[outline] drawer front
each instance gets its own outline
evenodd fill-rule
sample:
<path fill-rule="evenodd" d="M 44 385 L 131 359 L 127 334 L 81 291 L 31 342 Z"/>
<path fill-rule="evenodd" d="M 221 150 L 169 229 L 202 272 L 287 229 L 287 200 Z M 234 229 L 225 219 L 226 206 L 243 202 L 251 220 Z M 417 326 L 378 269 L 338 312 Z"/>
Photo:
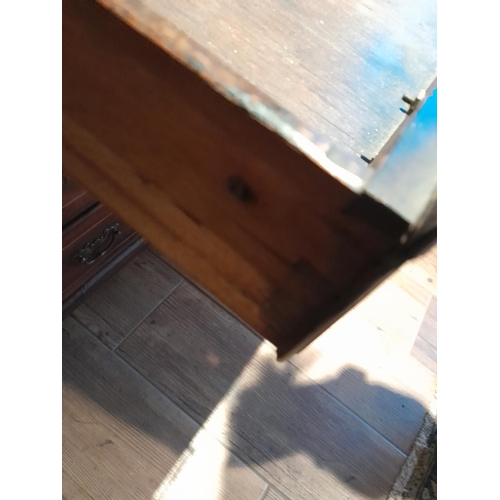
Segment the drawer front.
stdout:
<path fill-rule="evenodd" d="M 70 296 L 74 291 L 99 271 L 104 265 L 108 263 L 133 240 L 138 237 L 134 231 L 113 213 L 100 205 L 63 232 L 62 270 L 63 274 L 62 284 L 63 300 Z"/>
<path fill-rule="evenodd" d="M 63 171 L 62 184 L 62 227 L 66 226 L 84 212 L 93 206 L 97 204 L 97 200 L 86 190 L 75 181 L 72 179 Z"/>

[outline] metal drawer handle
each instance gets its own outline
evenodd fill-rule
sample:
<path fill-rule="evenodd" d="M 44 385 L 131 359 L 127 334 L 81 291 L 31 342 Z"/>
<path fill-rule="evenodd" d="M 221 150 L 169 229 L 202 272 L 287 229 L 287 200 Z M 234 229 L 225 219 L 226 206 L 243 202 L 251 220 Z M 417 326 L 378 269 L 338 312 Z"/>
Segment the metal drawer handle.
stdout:
<path fill-rule="evenodd" d="M 104 230 L 102 236 L 90 243 L 88 243 L 77 253 L 76 258 L 81 263 L 90 265 L 94 263 L 98 258 L 103 256 L 113 243 L 117 235 L 121 234 L 121 232 L 118 228 L 119 224 L 117 223 L 109 227 Z"/>

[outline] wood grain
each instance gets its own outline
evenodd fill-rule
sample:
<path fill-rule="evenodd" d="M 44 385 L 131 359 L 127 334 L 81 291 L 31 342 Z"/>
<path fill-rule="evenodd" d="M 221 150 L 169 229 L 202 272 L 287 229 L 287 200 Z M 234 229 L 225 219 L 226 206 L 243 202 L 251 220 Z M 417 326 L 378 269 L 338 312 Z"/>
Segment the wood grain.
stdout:
<path fill-rule="evenodd" d="M 246 463 L 250 463 L 264 479 L 294 499 L 346 498 L 385 498 L 405 456 L 312 381 L 305 383 L 295 376 L 297 369 L 289 363 L 275 364 L 273 348 L 261 342 L 224 311 L 187 283 L 183 284 L 119 346 L 117 352 L 165 394 L 218 438 Z"/>
<path fill-rule="evenodd" d="M 266 495 L 262 500 L 286 500 L 284 496 L 279 493 L 276 489 L 272 488 L 270 488 Z"/>
<path fill-rule="evenodd" d="M 64 320 L 70 314 L 103 283 L 122 268 L 145 248 L 145 243 L 142 238 L 138 238 L 129 245 L 118 255 L 105 265 L 89 279 L 67 299 L 62 302 L 62 315 Z"/>
<path fill-rule="evenodd" d="M 161 304 L 119 347 L 118 352 L 133 365 L 140 368 L 145 377 L 153 381 L 179 404 L 189 408 L 190 413 L 200 422 L 204 421 L 229 389 L 254 354 L 260 342 L 258 338 L 188 282 L 183 282 L 171 295 L 168 300 Z"/>
<path fill-rule="evenodd" d="M 437 295 L 437 245 L 434 245 L 430 251 L 419 257 L 408 262 L 401 268 L 401 272 L 407 275 L 414 281 L 418 283 L 423 287 L 430 291 L 433 295 Z"/>
<path fill-rule="evenodd" d="M 353 310 L 348 313 L 310 346 L 291 360 L 306 376 L 314 380 L 404 452 L 408 453 L 422 423 L 425 412 L 435 395 L 436 383 L 435 370 L 428 362 L 423 363 L 414 350 L 416 341 L 428 331 L 428 338 L 432 339 L 432 326 L 429 322 L 433 315 L 435 301 L 427 287 L 412 279 L 403 266 Z M 422 257 L 431 265 L 435 249 L 431 249 Z M 413 261 L 406 265 L 416 265 Z"/>
<path fill-rule="evenodd" d="M 357 195 L 298 150 L 223 96 L 192 71 L 172 57 L 168 51 L 191 45 L 181 33 L 152 16 L 150 25 L 157 35 L 164 33 L 165 44 L 161 49 L 91 2 L 73 1 L 63 3 L 63 157 L 67 169 L 166 255 L 172 262 L 216 297 L 285 354 L 317 326 L 333 316 L 338 298 L 386 254 L 397 246 L 408 224 L 369 197 Z M 241 200 L 228 183 L 238 177 L 251 195 Z"/>
<path fill-rule="evenodd" d="M 129 226 L 108 209 L 99 204 L 97 206 L 77 219 L 71 224 L 65 227 L 62 234 L 62 297 L 64 301 L 87 281 L 115 258 L 129 245 L 139 237 Z M 111 244 L 104 254 L 100 256 L 91 264 L 82 263 L 77 257 L 80 250 L 103 236 L 104 231 L 113 226 L 118 227 L 121 232 L 114 237 Z"/>
<path fill-rule="evenodd" d="M 68 470 L 63 469 L 62 474 L 62 500 L 93 500 L 91 496 L 77 483 L 67 471 Z"/>
<path fill-rule="evenodd" d="M 414 358 L 427 367 L 434 373 L 437 374 L 437 348 L 425 339 L 422 336 L 418 335 L 414 343 L 411 353 Z"/>
<path fill-rule="evenodd" d="M 175 471 L 181 475 L 186 462 L 197 458 L 200 428 L 147 381 L 129 367 L 73 319 L 69 318 L 64 322 L 63 345 L 63 495 L 66 500 L 83 500 L 103 498 L 111 500 L 158 498 L 169 500 L 174 481 L 167 482 Z M 225 449 L 212 437 L 203 432 L 203 442 L 214 460 L 219 454 L 227 459 L 217 474 L 218 498 L 229 500 L 233 499 L 258 500 L 265 487 L 264 481 Z M 197 478 L 191 477 L 191 482 L 198 480 L 200 487 L 207 486 L 200 473 Z"/>
<path fill-rule="evenodd" d="M 410 357 L 408 345 L 414 338 L 398 338 L 378 328 L 356 311 L 351 311 L 322 335 L 319 339 L 302 352 L 292 358 L 291 362 L 303 372 L 305 380 L 310 379 L 314 380 L 333 396 L 380 433 L 404 453 L 409 453 L 422 424 L 426 409 L 434 395 L 435 387 L 435 379 L 431 373 Z"/>
<path fill-rule="evenodd" d="M 99 202 L 89 193 L 77 183 L 66 175 L 65 175 L 63 170 L 62 202 L 62 225 L 63 227 L 70 223 L 74 219 L 87 210 Z"/>
<path fill-rule="evenodd" d="M 411 351 L 412 356 L 430 369 L 433 373 L 437 373 L 437 298 L 433 297 L 430 303 L 418 334 L 413 345 L 412 352 Z"/>
<path fill-rule="evenodd" d="M 435 347 L 437 347 L 437 297 L 433 296 L 427 310 L 418 334 Z"/>
<path fill-rule="evenodd" d="M 355 310 L 361 315 L 372 323 L 377 327 L 397 338 L 404 339 L 407 343 L 407 349 L 409 350 L 413 341 L 418 333 L 421 324 L 427 309 L 427 306 L 430 300 L 430 294 L 424 290 L 420 291 L 420 295 L 427 300 L 420 300 L 404 289 L 396 282 L 392 280 L 387 280 L 381 285 L 364 300 L 356 306 Z"/>
<path fill-rule="evenodd" d="M 82 324 L 86 326 L 90 331 L 109 346 L 114 347 L 121 342 L 150 312 L 175 289 L 182 280 L 181 276 L 165 263 L 149 251 L 145 250 L 105 283 L 78 308 L 73 312 L 73 316 Z"/>
<path fill-rule="evenodd" d="M 350 155 L 363 154 L 370 158 L 376 155 L 404 115 L 399 111 L 403 94 L 414 95 L 429 85 L 436 75 L 437 62 L 436 39 L 436 0 L 424 0 L 417 2 L 389 2 L 381 0 L 310 0 L 306 2 L 291 0 L 266 0 L 255 2 L 220 0 L 216 2 L 200 2 L 196 0 L 152 0 L 138 3 L 162 15 L 199 44 L 265 93 L 315 131 L 323 134 Z"/>

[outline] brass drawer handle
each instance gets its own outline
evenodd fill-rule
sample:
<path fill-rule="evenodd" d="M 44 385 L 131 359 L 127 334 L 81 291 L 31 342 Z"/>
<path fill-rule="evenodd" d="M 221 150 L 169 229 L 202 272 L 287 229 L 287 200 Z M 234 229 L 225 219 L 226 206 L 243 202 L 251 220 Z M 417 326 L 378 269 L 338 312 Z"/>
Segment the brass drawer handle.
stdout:
<path fill-rule="evenodd" d="M 112 245 L 117 235 L 121 234 L 121 232 L 118 228 L 119 224 L 117 223 L 104 230 L 102 236 L 90 243 L 88 243 L 77 253 L 76 258 L 81 263 L 90 265 L 94 263 L 98 258 L 103 256 Z"/>

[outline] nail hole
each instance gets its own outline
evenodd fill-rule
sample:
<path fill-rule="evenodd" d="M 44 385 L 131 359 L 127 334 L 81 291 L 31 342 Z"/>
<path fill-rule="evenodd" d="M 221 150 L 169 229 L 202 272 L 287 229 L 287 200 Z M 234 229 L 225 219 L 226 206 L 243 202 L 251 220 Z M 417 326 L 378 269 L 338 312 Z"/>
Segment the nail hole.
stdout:
<path fill-rule="evenodd" d="M 248 203 L 254 200 L 255 198 L 251 190 L 247 184 L 244 179 L 239 176 L 231 176 L 228 180 L 228 188 L 231 193 L 241 202 Z"/>

